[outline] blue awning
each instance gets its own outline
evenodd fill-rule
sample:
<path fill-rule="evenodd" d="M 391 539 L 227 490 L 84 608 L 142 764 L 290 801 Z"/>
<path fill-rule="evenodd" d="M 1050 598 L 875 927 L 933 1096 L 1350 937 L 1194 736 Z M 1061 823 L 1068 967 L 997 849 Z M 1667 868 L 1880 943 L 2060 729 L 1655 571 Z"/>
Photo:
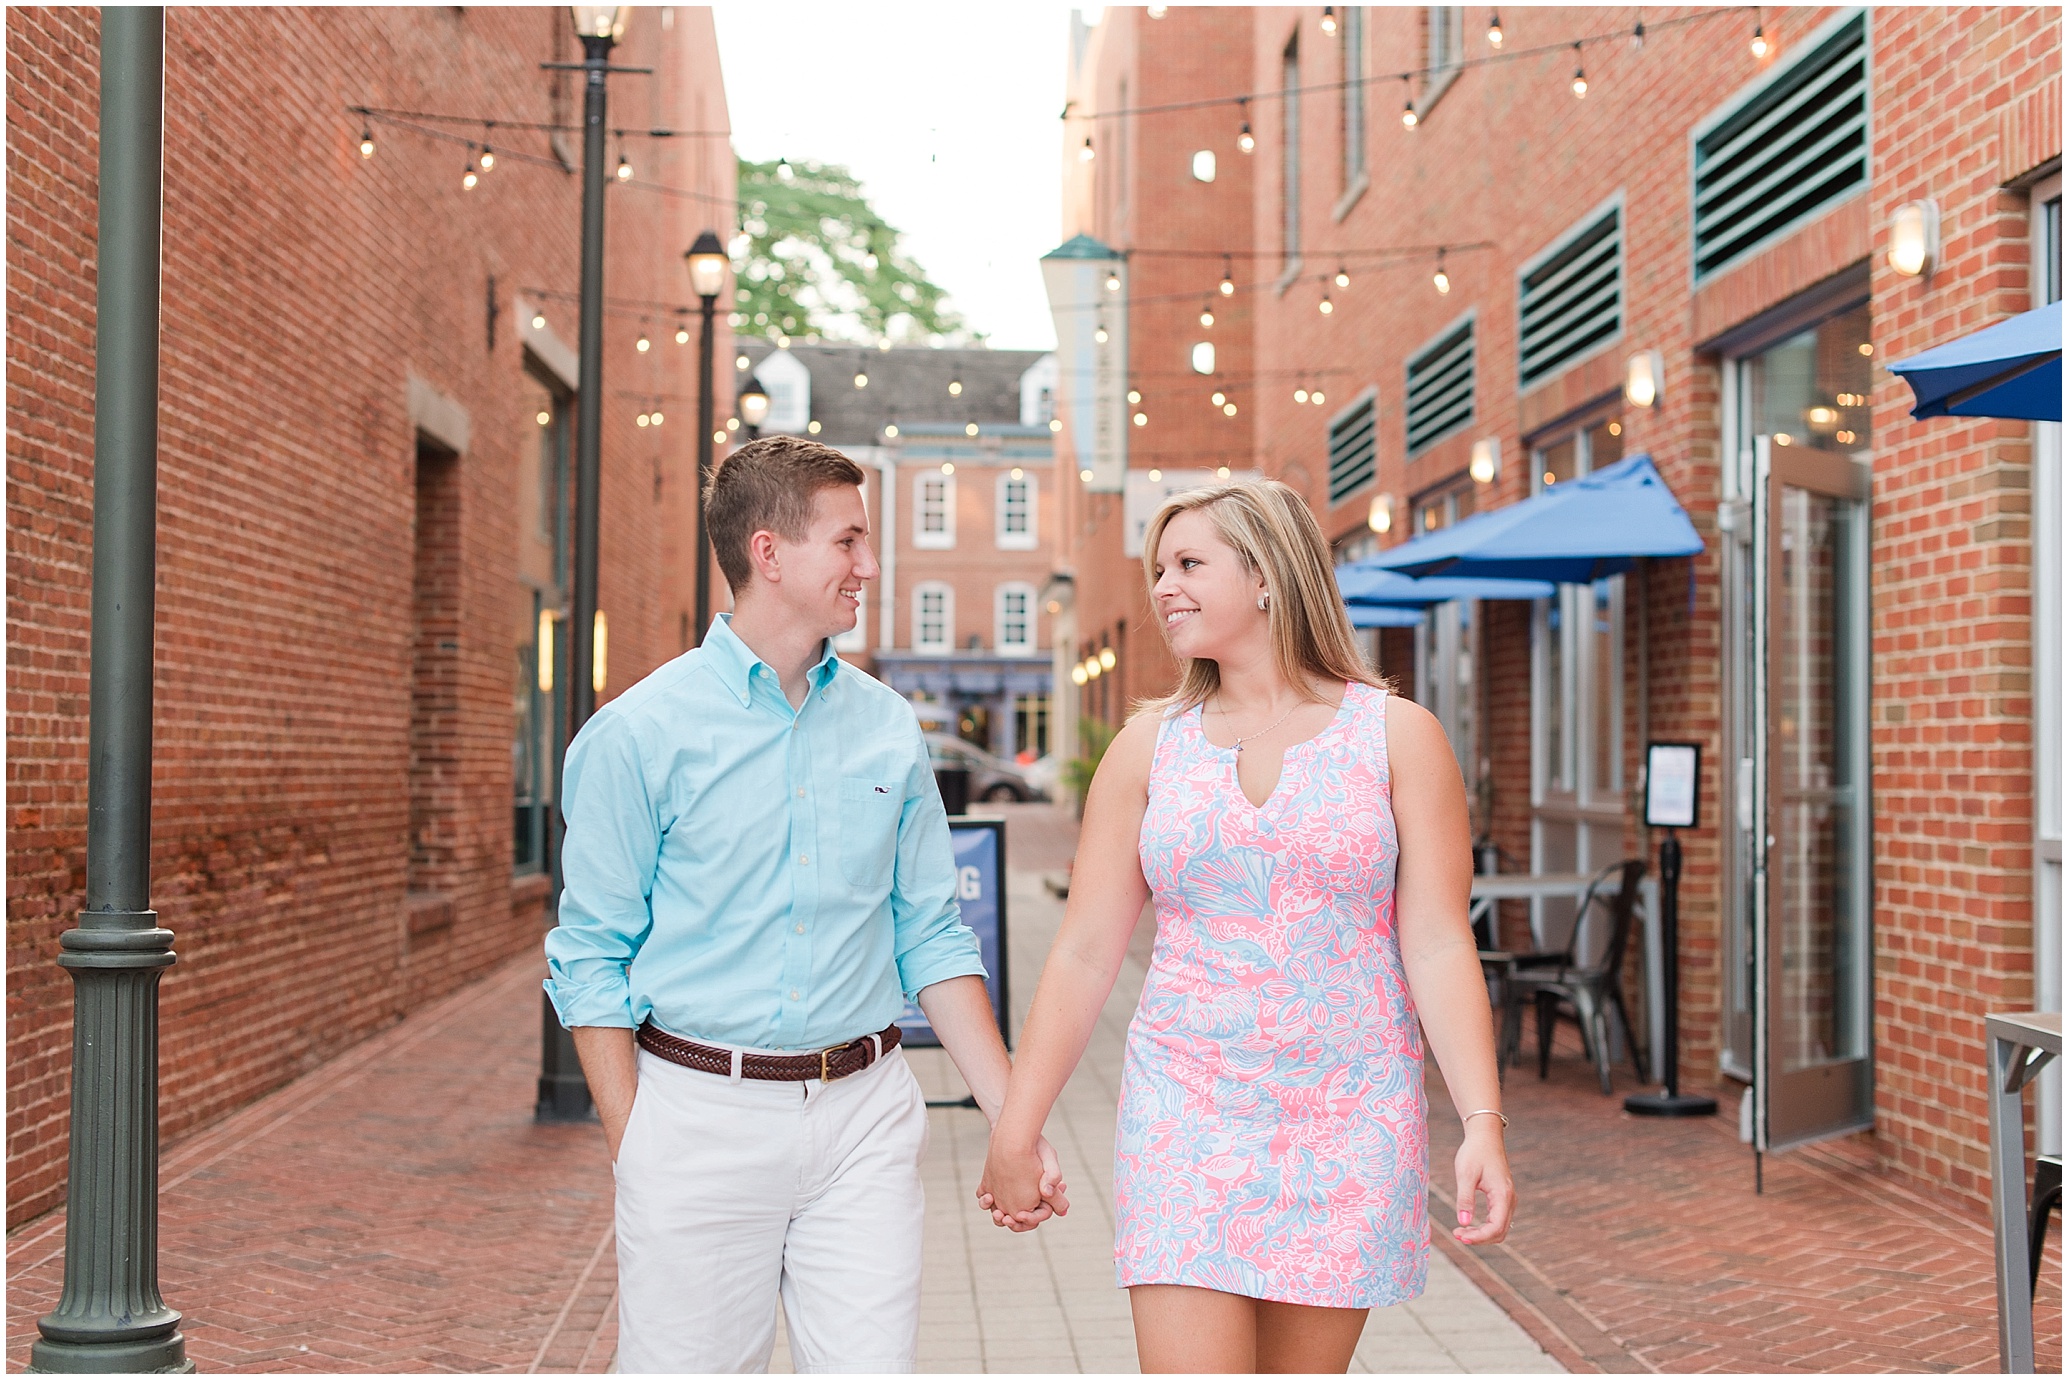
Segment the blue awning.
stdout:
<path fill-rule="evenodd" d="M 1345 602 L 1354 607 L 1359 605 L 1419 608 L 1460 599 L 1530 600 L 1550 597 L 1554 591 L 1550 583 L 1537 580 L 1484 579 L 1442 576 L 1418 580 L 1397 571 L 1382 569 L 1369 558 L 1336 567 L 1336 577 Z"/>
<path fill-rule="evenodd" d="M 2062 338 L 2062 303 L 2054 302 L 1888 366 L 1889 371 L 1907 380 L 1917 401 L 1911 416 L 1921 419 L 1939 416 L 1982 417 L 2062 421 L 2062 380 L 2060 362 Z"/>
<path fill-rule="evenodd" d="M 1408 628 L 1420 626 L 1425 616 L 1421 609 L 1402 606 L 1351 603 L 1347 607 L 1353 628 Z"/>
<path fill-rule="evenodd" d="M 1583 583 L 1628 571 L 1637 558 L 1690 556 L 1703 550 L 1703 542 L 1648 456 L 1640 453 L 1585 476 L 1558 484 L 1531 498 L 1463 520 L 1452 527 L 1417 538 L 1370 560 L 1373 565 L 1419 577 L 1441 575 Z"/>

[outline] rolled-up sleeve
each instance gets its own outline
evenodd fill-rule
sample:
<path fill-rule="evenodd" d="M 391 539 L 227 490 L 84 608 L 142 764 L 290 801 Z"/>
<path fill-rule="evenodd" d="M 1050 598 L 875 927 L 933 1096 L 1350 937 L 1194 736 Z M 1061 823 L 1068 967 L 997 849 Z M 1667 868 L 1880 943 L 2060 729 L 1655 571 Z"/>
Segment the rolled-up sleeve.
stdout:
<path fill-rule="evenodd" d="M 659 858 L 660 830 L 632 729 L 620 716 L 606 712 L 591 719 L 569 748 L 564 773 L 563 883 L 557 925 L 546 934 L 545 945 L 549 974 L 543 985 L 563 1026 L 634 1026 L 628 970 L 651 928 L 651 897 Z"/>
<path fill-rule="evenodd" d="M 898 833 L 894 880 L 891 892 L 896 966 L 902 990 L 909 999 L 936 982 L 965 975 L 986 976 L 977 937 L 961 920 L 957 894 L 957 875 L 947 818 L 916 721 L 913 726 L 914 761 L 908 775 Z"/>

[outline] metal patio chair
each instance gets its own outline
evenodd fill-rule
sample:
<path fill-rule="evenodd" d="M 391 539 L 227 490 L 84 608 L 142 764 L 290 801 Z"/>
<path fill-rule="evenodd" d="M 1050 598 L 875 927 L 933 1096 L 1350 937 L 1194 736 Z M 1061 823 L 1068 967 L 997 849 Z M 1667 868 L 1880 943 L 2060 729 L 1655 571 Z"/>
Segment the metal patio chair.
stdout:
<path fill-rule="evenodd" d="M 1644 1052 L 1635 1037 L 1621 993 L 1622 973 L 1646 862 L 1630 858 L 1607 866 L 1592 880 L 1577 906 L 1562 949 L 1517 955 L 1504 983 L 1501 1067 L 1511 1063 L 1520 1045 L 1522 1007 L 1527 1003 L 1536 1007 L 1540 1078 L 1547 1078 L 1553 1033 L 1562 1007 L 1570 1006 L 1589 1056 L 1598 1069 L 1603 1095 L 1611 1095 L 1609 1014 L 1618 1020 L 1641 1084 L 1649 1081 Z M 1590 906 L 1606 906 L 1611 924 L 1609 943 L 1599 963 L 1581 967 L 1574 949 Z"/>

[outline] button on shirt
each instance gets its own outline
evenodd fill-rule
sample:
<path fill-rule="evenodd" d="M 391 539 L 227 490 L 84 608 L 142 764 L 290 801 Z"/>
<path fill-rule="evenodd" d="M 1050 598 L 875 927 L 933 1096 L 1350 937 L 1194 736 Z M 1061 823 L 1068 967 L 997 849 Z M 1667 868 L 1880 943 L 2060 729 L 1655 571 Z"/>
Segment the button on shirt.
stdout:
<path fill-rule="evenodd" d="M 648 1018 L 675 1035 L 755 1048 L 816 1050 L 886 1028 L 922 988 L 952 977 L 984 974 L 977 939 L 961 922 L 947 821 L 915 714 L 897 692 L 838 660 L 828 642 L 802 709 L 791 708 L 776 674 L 737 637 L 722 614 L 701 646 L 667 664 L 593 715 L 568 750 L 564 772 L 563 886 L 557 927 L 547 933 L 547 992 L 564 1026 L 636 1027 Z"/>

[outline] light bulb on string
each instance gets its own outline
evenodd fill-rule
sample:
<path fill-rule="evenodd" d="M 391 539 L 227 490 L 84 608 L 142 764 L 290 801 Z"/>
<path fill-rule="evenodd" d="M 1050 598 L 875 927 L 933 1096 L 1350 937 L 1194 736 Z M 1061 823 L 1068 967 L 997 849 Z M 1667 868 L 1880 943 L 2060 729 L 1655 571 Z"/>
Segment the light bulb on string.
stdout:
<path fill-rule="evenodd" d="M 471 145 L 469 145 L 469 155 L 462 179 L 463 189 L 471 191 L 477 184 L 479 180 Z"/>
<path fill-rule="evenodd" d="M 1232 296 L 1235 291 L 1235 285 L 1232 278 L 1232 261 L 1224 258 L 1224 271 L 1218 289 L 1222 296 Z"/>
<path fill-rule="evenodd" d="M 1303 387 L 1298 387 L 1293 392 L 1293 399 L 1296 404 L 1306 404 L 1309 396 L 1308 391 Z"/>
<path fill-rule="evenodd" d="M 374 155 L 376 146 L 369 124 L 363 128 L 362 134 L 358 147 L 363 159 L 369 159 Z"/>
<path fill-rule="evenodd" d="M 485 173 L 492 170 L 495 166 L 495 156 L 492 148 L 484 144 L 479 161 L 480 170 Z"/>
<path fill-rule="evenodd" d="M 948 392 L 951 397 L 959 397 L 963 391 L 963 385 L 958 377 L 949 381 L 948 388 Z"/>
<path fill-rule="evenodd" d="M 1750 42 L 1751 53 L 1755 59 L 1763 61 L 1771 51 L 1771 45 L 1764 34 L 1763 29 L 1763 23 L 1756 23 L 1754 34 Z"/>
<path fill-rule="evenodd" d="M 1254 153 L 1255 141 L 1247 115 L 1247 99 L 1238 102 L 1242 117 L 1236 142 L 1240 152 L 1247 154 Z"/>
<path fill-rule="evenodd" d="M 538 330 L 544 329 L 547 323 L 546 318 L 542 311 L 535 311 L 531 319 L 531 325 L 533 329 Z"/>
<path fill-rule="evenodd" d="M 1345 265 L 1340 264 L 1334 276 L 1334 282 L 1337 288 L 1347 288 L 1350 284 L 1350 279 Z"/>
<path fill-rule="evenodd" d="M 1403 74 L 1403 105 L 1401 121 L 1405 128 L 1412 130 L 1419 124 L 1419 116 L 1414 105 L 1410 78 Z"/>
<path fill-rule="evenodd" d="M 1432 282 L 1439 294 L 1447 294 L 1451 289 L 1451 281 L 1445 267 L 1445 250 L 1439 248 L 1436 268 L 1434 272 Z"/>
<path fill-rule="evenodd" d="M 621 152 L 619 161 L 617 165 L 615 175 L 617 180 L 621 182 L 629 181 L 633 175 L 633 171 L 625 154 Z"/>
<path fill-rule="evenodd" d="M 1487 40 L 1493 48 L 1498 49 L 1502 46 L 1504 35 L 1497 9 L 1491 12 L 1487 34 Z"/>
<path fill-rule="evenodd" d="M 1095 152 L 1091 137 L 1086 135 L 1079 152 L 1080 161 L 1089 162 L 1095 158 Z"/>
<path fill-rule="evenodd" d="M 1227 398 L 1224 392 L 1217 391 L 1211 395 L 1211 400 L 1214 406 L 1218 407 L 1223 405 L 1227 402 Z"/>
<path fill-rule="evenodd" d="M 1332 314 L 1335 305 L 1325 290 L 1318 303 L 1318 311 L 1324 315 Z"/>
<path fill-rule="evenodd" d="M 1127 399 L 1130 404 L 1140 404 L 1143 396 L 1139 390 L 1130 390 L 1127 395 Z"/>
<path fill-rule="evenodd" d="M 1102 323 L 1096 326 L 1094 333 L 1094 339 L 1096 343 L 1102 344 L 1107 343 L 1110 338 L 1109 333 Z"/>
<path fill-rule="evenodd" d="M 1309 402 L 1314 405 L 1322 405 L 1325 401 L 1325 395 L 1321 390 L 1317 389 L 1311 392 L 1309 396 Z"/>
<path fill-rule="evenodd" d="M 674 338 L 678 345 L 686 345 L 690 338 L 690 333 L 686 324 L 679 324 L 675 332 Z"/>
<path fill-rule="evenodd" d="M 865 369 L 858 368 L 853 378 L 853 384 L 856 389 L 865 389 L 869 383 L 869 378 Z"/>
<path fill-rule="evenodd" d="M 1237 405 L 1232 401 L 1222 404 L 1222 411 L 1224 415 L 1231 418 L 1236 416 L 1238 413 Z"/>
<path fill-rule="evenodd" d="M 1584 98 L 1587 93 L 1588 83 L 1580 59 L 1582 44 L 1576 41 L 1572 46 L 1575 53 L 1576 65 L 1571 84 L 1571 89 L 1575 98 Z"/>
<path fill-rule="evenodd" d="M 650 424 L 650 420 L 649 415 L 643 411 L 637 415 L 636 420 L 637 425 L 642 428 L 647 428 Z"/>
<path fill-rule="evenodd" d="M 1632 50 L 1641 52 L 1644 46 L 1646 35 L 1646 28 L 1640 14 L 1632 31 L 1631 42 Z"/>
<path fill-rule="evenodd" d="M 789 164 L 786 158 L 779 158 L 776 170 L 776 175 L 779 180 L 787 182 L 793 180 L 795 175 L 793 166 Z"/>
<path fill-rule="evenodd" d="M 1320 27 L 1324 34 L 1334 38 L 1338 31 L 1338 23 L 1333 6 L 1323 6 Z"/>
<path fill-rule="evenodd" d="M 1103 284 L 1108 292 L 1117 292 L 1121 286 L 1121 281 L 1116 270 L 1109 270 Z"/>
<path fill-rule="evenodd" d="M 654 427 L 658 427 L 662 425 L 664 418 L 662 411 L 657 405 L 650 415 L 650 424 Z"/>
<path fill-rule="evenodd" d="M 1215 321 L 1215 316 L 1209 299 L 1203 306 L 1199 316 L 1199 323 L 1204 328 L 1211 328 Z"/>
<path fill-rule="evenodd" d="M 635 349 L 643 354 L 651 350 L 651 340 L 643 327 L 635 342 Z"/>

